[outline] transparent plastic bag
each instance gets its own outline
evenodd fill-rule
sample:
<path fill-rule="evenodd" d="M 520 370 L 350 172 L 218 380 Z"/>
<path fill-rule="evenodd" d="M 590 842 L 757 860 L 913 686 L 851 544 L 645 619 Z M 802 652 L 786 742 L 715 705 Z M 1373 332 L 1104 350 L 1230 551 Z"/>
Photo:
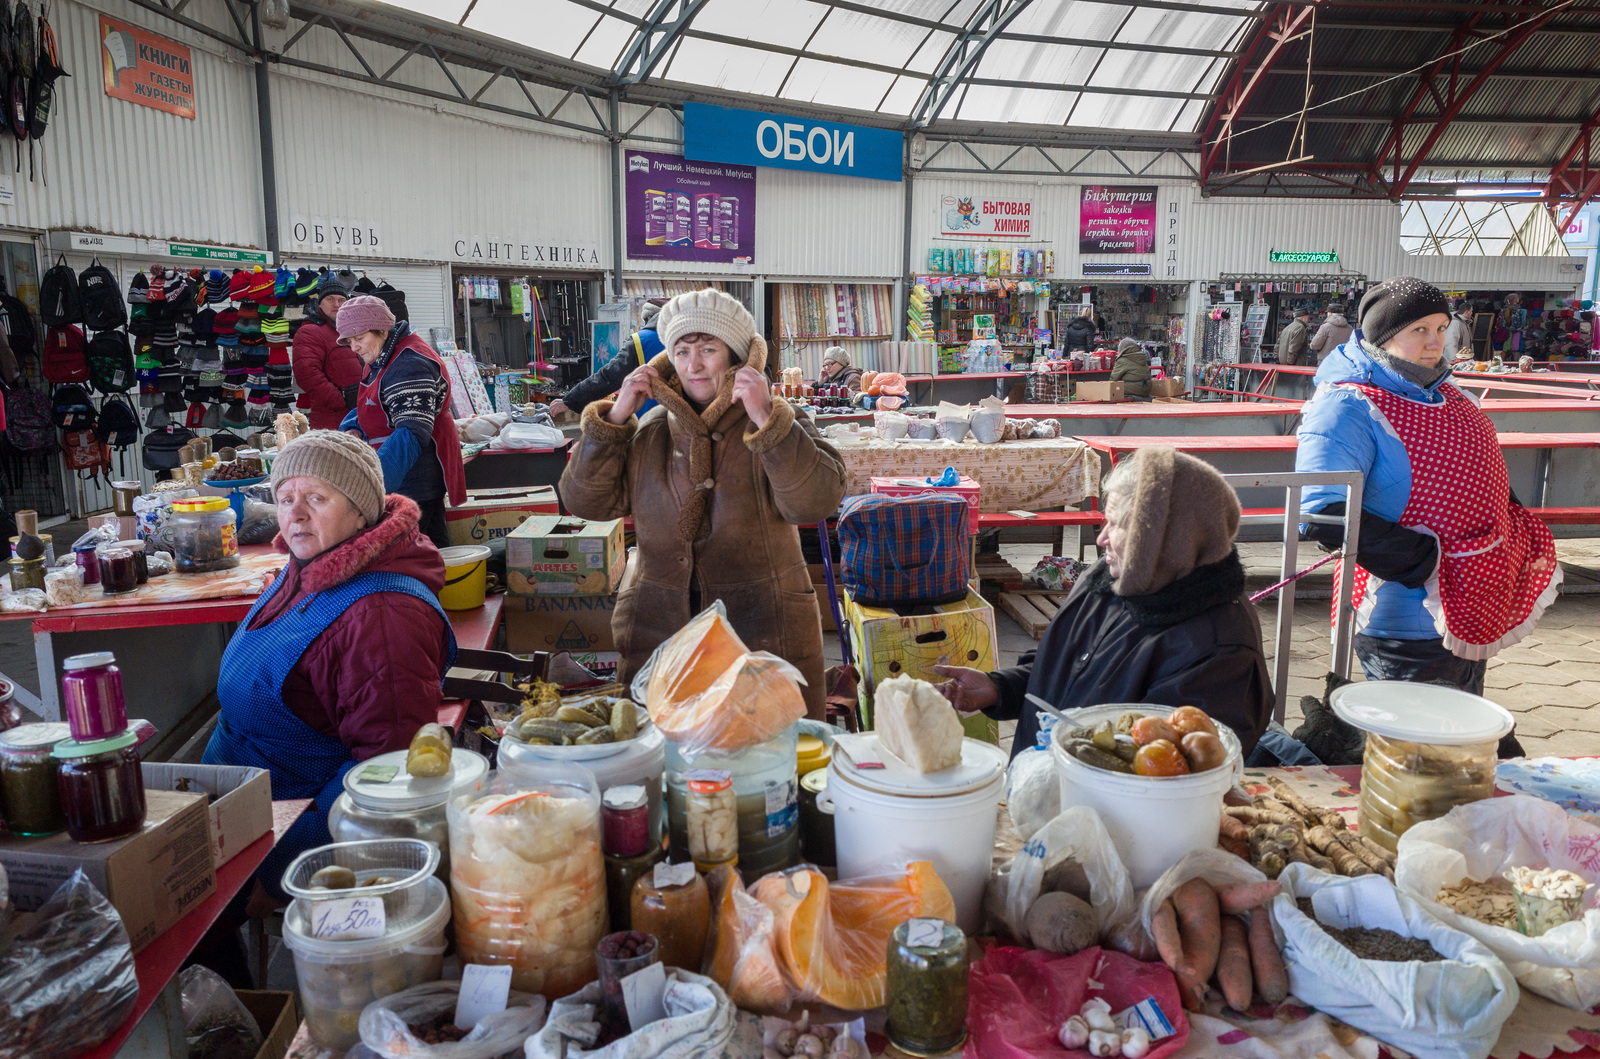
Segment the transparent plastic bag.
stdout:
<path fill-rule="evenodd" d="M 238 544 L 270 544 L 278 534 L 279 526 L 275 505 L 252 499 L 247 496 L 244 501 L 244 517 L 237 534 Z"/>
<path fill-rule="evenodd" d="M 1468 878 L 1478 881 L 1495 878 L 1514 866 L 1550 867 L 1573 871 L 1592 884 L 1600 880 L 1600 829 L 1567 814 L 1561 807 L 1537 797 L 1516 795 L 1460 805 L 1445 816 L 1414 826 L 1403 835 L 1395 870 L 1396 887 L 1445 924 L 1474 937 L 1503 960 L 1522 986 L 1565 1006 L 1586 1011 L 1600 1002 L 1600 908 L 1596 908 L 1597 890 L 1591 889 L 1583 918 L 1534 937 L 1458 914 L 1435 900 L 1440 889 Z"/>
<path fill-rule="evenodd" d="M 255 1019 L 243 1005 L 234 991 L 216 972 L 197 964 L 184 969 L 178 977 L 188 1048 L 188 1059 L 230 1059 L 242 1055 L 254 1055 L 263 1042 L 263 1036 Z"/>
<path fill-rule="evenodd" d="M 1360 959 L 1299 910 L 1296 901 L 1330 887 L 1389 886 L 1380 876 L 1350 878 L 1325 874 L 1305 864 L 1293 863 L 1278 877 L 1283 890 L 1270 906 L 1274 934 L 1284 958 L 1292 994 L 1306 1004 L 1408 1052 L 1444 1059 L 1485 1059 L 1498 1038 L 1501 1026 L 1517 1006 L 1521 994 L 1516 980 L 1500 959 L 1475 938 L 1438 921 L 1406 894 L 1394 893 L 1410 937 L 1424 939 L 1447 959 L 1434 962 L 1387 962 Z"/>
<path fill-rule="evenodd" d="M 1009 765 L 1006 803 L 1013 826 L 1024 843 L 1060 813 L 1060 781 L 1048 751 L 1036 746 L 1019 752 Z"/>
<path fill-rule="evenodd" d="M 543 1024 L 547 1003 L 543 996 L 512 991 L 505 1010 L 481 1018 L 463 1040 L 429 1045 L 414 1035 L 409 1027 L 447 1016 L 453 1018 L 459 995 L 460 982 L 442 981 L 416 986 L 374 1001 L 362 1011 L 358 1025 L 362 1044 L 382 1059 L 497 1059 L 503 1055 L 521 1055 L 524 1044 Z"/>
<path fill-rule="evenodd" d="M 736 869 L 726 865 L 715 868 L 707 877 L 713 911 L 703 972 L 725 990 L 737 1008 L 767 1014 L 787 1011 L 798 993 L 781 966 L 774 934 L 775 920 L 774 912 L 747 892 Z"/>
<path fill-rule="evenodd" d="M 564 442 L 564 434 L 554 426 L 526 423 L 512 423 L 503 428 L 490 443 L 489 448 L 495 451 L 513 451 L 556 447 Z"/>
<path fill-rule="evenodd" d="M 1053 866 L 1070 857 L 1078 862 L 1088 879 L 1093 906 L 1102 936 L 1114 925 L 1132 916 L 1136 908 L 1135 895 L 1129 876 L 1097 811 L 1085 806 L 1069 806 L 1030 837 L 1021 851 L 1009 864 L 995 872 L 989 884 L 998 888 L 1004 900 L 998 903 L 1007 931 L 1024 947 L 1032 944 L 1026 921 L 1027 913 L 1043 890 L 1044 875 Z"/>
<path fill-rule="evenodd" d="M 880 437 L 886 440 L 897 440 L 908 435 L 910 427 L 910 421 L 904 413 L 896 411 L 877 411 L 874 415 L 874 425 Z"/>
<path fill-rule="evenodd" d="M 662 644 L 653 653 L 631 683 L 633 701 L 645 703 L 654 724 L 689 758 L 711 750 L 731 754 L 765 742 L 805 716 L 805 703 L 799 688 L 806 681 L 793 665 L 771 653 L 749 651 L 728 622 L 725 605 L 718 599 Z"/>
<path fill-rule="evenodd" d="M 1159 877 L 1141 897 L 1139 907 L 1140 923 L 1148 935 L 1155 914 L 1163 903 L 1183 884 L 1194 878 L 1201 878 L 1214 889 L 1230 885 L 1266 882 L 1267 876 L 1248 862 L 1218 847 L 1190 851 Z"/>
<path fill-rule="evenodd" d="M 65 882 L 37 912 L 37 918 L 0 956 L 0 1059 L 37 1059 L 78 1054 L 97 1045 L 118 1028 L 132 1010 L 139 990 L 129 938 L 119 914 L 79 869 Z"/>

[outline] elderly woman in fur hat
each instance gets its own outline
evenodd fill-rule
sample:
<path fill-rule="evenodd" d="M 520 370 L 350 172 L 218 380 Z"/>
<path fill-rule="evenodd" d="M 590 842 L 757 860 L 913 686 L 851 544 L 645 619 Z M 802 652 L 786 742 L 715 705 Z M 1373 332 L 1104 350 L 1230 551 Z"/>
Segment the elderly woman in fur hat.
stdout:
<path fill-rule="evenodd" d="M 1245 599 L 1245 571 L 1234 547 L 1241 507 L 1233 489 L 1211 466 L 1169 447 L 1149 447 L 1122 461 L 1103 481 L 1106 523 L 1096 542 L 1102 559 L 1081 576 L 1033 652 L 1022 656 L 1019 666 L 993 673 L 962 667 L 934 667 L 947 681 L 940 689 L 964 714 L 981 710 L 999 720 L 1019 720 L 1012 755 L 1036 744 L 1039 733 L 1037 708 L 1024 697 L 1031 694 L 1065 711 L 1108 703 L 1143 703 L 1196 706 L 1235 732 L 1247 756 L 1270 723 L 1273 697 L 1256 609 Z"/>
<path fill-rule="evenodd" d="M 597 401 L 583 409 L 582 436 L 560 481 L 560 496 L 573 515 L 594 520 L 633 516 L 637 532 L 636 570 L 619 598 L 612 620 L 624 680 L 630 679 L 656 647 L 716 599 L 723 602 L 733 627 L 752 650 L 768 650 L 795 665 L 808 681 L 804 691 L 809 714 L 822 718 L 824 698 L 820 611 L 799 542 L 797 525 L 814 524 L 835 514 L 845 491 L 845 471 L 837 452 L 788 402 L 772 400 L 764 370 L 768 353 L 751 314 L 735 298 L 719 290 L 706 289 L 676 296 L 661 309 L 655 324 L 665 350 L 627 375 L 614 401 Z M 634 413 L 652 396 L 660 405 L 637 419 Z"/>

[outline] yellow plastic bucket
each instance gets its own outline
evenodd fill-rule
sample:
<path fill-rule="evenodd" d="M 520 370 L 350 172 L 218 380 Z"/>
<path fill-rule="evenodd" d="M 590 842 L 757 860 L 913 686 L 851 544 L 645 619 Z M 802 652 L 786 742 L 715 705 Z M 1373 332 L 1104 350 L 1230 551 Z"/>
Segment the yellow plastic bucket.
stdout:
<path fill-rule="evenodd" d="M 447 610 L 470 610 L 484 605 L 486 594 L 486 572 L 490 549 L 482 544 L 441 548 L 440 553 L 445 563 L 445 584 L 439 594 L 440 605 Z"/>

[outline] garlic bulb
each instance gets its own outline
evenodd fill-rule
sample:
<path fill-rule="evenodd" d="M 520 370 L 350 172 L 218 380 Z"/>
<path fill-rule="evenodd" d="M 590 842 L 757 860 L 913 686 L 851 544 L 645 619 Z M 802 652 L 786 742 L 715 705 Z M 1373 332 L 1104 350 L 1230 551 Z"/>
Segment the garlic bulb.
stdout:
<path fill-rule="evenodd" d="M 1114 1032 L 1092 1031 L 1089 1040 L 1089 1050 L 1092 1055 L 1098 1057 L 1116 1057 L 1122 1055 L 1121 1038 Z"/>
<path fill-rule="evenodd" d="M 1130 1059 L 1144 1059 L 1151 1047 L 1151 1041 L 1147 1031 L 1139 1027 L 1133 1027 L 1123 1031 L 1121 1038 L 1122 1055 Z"/>
<path fill-rule="evenodd" d="M 1073 1016 L 1062 1025 L 1058 1033 L 1058 1039 L 1062 1046 L 1070 1051 L 1084 1048 L 1089 1041 L 1090 1031 L 1086 1021 L 1080 1016 Z"/>

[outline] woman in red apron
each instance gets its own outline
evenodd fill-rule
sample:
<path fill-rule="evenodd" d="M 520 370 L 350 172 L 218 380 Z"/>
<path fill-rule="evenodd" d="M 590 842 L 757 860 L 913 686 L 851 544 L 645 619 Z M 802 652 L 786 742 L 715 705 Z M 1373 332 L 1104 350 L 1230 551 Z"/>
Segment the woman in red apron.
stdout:
<path fill-rule="evenodd" d="M 445 516 L 446 501 L 459 506 L 466 498 L 460 443 L 452 411 L 450 382 L 441 357 L 404 322 L 398 322 L 382 299 L 368 295 L 351 298 L 339 310 L 336 322 L 341 344 L 352 347 L 366 368 L 358 389 L 356 407 L 344 416 L 339 429 L 361 436 L 377 449 L 386 491 L 410 497 L 421 511 L 420 530 L 440 547 L 450 544 Z"/>

